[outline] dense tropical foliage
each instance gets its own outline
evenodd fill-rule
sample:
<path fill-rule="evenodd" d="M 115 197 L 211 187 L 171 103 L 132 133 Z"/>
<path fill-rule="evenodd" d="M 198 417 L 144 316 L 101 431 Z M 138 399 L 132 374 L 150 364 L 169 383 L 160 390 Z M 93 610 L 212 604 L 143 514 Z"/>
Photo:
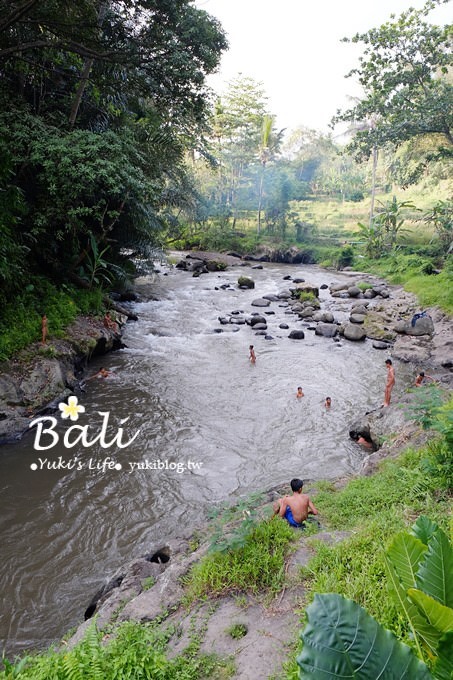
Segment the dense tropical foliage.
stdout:
<path fill-rule="evenodd" d="M 185 151 L 199 143 L 209 102 L 204 78 L 216 68 L 227 41 L 217 21 L 188 1 L 136 0 L 121 2 L 86 0 L 76 3 L 52 0 L 7 2 L 3 0 L 0 4 L 0 183 L 0 277 L 4 302 L 29 282 L 29 277 L 43 272 L 56 283 L 66 278 L 81 286 L 93 284 L 93 265 L 101 252 L 109 265 L 124 266 L 126 253 L 146 253 L 159 242 L 158 235 L 166 221 L 166 209 L 191 201 L 183 160 Z M 112 275 L 121 270 L 111 267 Z"/>

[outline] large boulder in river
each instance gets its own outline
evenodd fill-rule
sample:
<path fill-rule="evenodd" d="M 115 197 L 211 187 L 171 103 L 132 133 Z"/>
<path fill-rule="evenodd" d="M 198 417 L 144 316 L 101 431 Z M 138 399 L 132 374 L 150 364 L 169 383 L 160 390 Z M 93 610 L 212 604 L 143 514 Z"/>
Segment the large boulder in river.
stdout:
<path fill-rule="evenodd" d="M 265 317 L 258 314 L 254 314 L 254 315 L 250 317 L 246 320 L 249 325 L 253 327 L 257 324 L 262 323 L 266 324 L 266 319 Z"/>
<path fill-rule="evenodd" d="M 241 288 L 245 288 L 252 289 L 256 286 L 252 278 L 244 276 L 240 276 L 238 279 L 238 286 Z"/>
<path fill-rule="evenodd" d="M 349 340 L 354 341 L 363 341 L 366 337 L 366 332 L 362 326 L 355 324 L 351 323 L 347 323 L 344 327 L 343 332 L 344 337 Z"/>
<path fill-rule="evenodd" d="M 396 332 L 414 336 L 428 335 L 430 336 L 434 335 L 434 324 L 432 318 L 428 316 L 417 317 L 416 314 L 411 321 L 401 321 L 396 324 L 395 328 Z"/>
<path fill-rule="evenodd" d="M 303 330 L 299 329 L 295 330 L 293 330 L 289 333 L 288 337 L 292 339 L 304 339 L 305 335 Z"/>
<path fill-rule="evenodd" d="M 361 314 L 353 313 L 350 316 L 350 322 L 354 324 L 363 324 L 365 320 L 366 316 L 366 315 Z"/>
<path fill-rule="evenodd" d="M 266 307 L 270 305 L 270 301 L 266 299 L 262 298 L 257 298 L 259 299 L 254 299 L 251 304 L 252 306 L 261 307 Z"/>
<path fill-rule="evenodd" d="M 350 286 L 347 290 L 348 295 L 351 297 L 355 298 L 361 295 L 362 291 L 361 290 L 358 286 Z"/>
<path fill-rule="evenodd" d="M 313 285 L 305 283 L 296 284 L 296 288 L 290 290 L 296 295 L 294 296 L 300 296 L 301 293 L 305 293 L 314 295 L 317 299 L 319 296 L 319 288 Z"/>
<path fill-rule="evenodd" d="M 338 325 L 331 323 L 319 323 L 315 330 L 315 334 L 331 338 L 336 336 L 338 332 Z"/>

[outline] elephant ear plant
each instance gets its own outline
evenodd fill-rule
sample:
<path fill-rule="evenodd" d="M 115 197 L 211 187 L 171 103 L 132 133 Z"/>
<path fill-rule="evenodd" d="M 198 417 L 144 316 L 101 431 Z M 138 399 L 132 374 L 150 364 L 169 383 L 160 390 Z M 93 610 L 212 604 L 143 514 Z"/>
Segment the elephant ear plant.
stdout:
<path fill-rule="evenodd" d="M 402 532 L 395 536 L 385 555 L 390 591 L 396 602 L 401 615 L 409 624 L 414 644 L 414 649 L 401 642 L 356 603 L 337 594 L 317 594 L 306 612 L 308 623 L 302 633 L 303 648 L 298 660 L 301 680 L 321 680 L 347 678 L 362 680 L 453 680 L 453 548 L 447 536 L 439 526 L 422 515 L 412 528 L 411 533 Z"/>

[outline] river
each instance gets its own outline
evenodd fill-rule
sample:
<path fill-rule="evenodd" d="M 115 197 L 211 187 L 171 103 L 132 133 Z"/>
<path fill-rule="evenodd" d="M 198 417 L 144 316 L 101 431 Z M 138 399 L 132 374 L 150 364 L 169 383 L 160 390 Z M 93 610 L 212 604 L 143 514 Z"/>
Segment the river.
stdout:
<path fill-rule="evenodd" d="M 249 326 L 225 326 L 220 334 L 212 331 L 219 326 L 218 317 L 240 309 L 247 313 L 262 311 L 250 306 L 252 299 L 289 288 L 284 275 L 301 276 L 314 285 L 343 281 L 347 275 L 324 271 L 316 267 L 266 264 L 261 271 L 237 267 L 197 278 L 169 266 L 147 284 L 157 299 L 134 304 L 140 320 L 128 324 L 124 338 L 127 348 L 92 362 L 90 373 L 105 365 L 112 374 L 107 378 L 88 381 L 79 401 L 85 408 L 76 425 L 88 426 L 87 442 L 99 435 L 107 417 L 106 445 L 123 430 L 118 446 L 66 447 L 63 435 L 73 423 L 59 419 L 54 436 L 43 433 L 38 445 L 47 446 L 58 436 L 58 444 L 46 450 L 36 451 L 36 430 L 29 432 L 17 445 L 3 446 L 0 452 L 0 525 L 2 610 L 0 620 L 0 646 L 9 654 L 49 645 L 82 619 L 91 596 L 124 562 L 190 530 L 208 508 L 284 482 L 295 476 L 306 478 L 332 478 L 358 471 L 364 453 L 348 436 L 349 426 L 358 416 L 382 403 L 386 373 L 384 363 L 388 353 L 371 349 L 371 343 L 335 342 L 307 330 L 305 340 L 290 340 L 278 324 L 285 322 L 292 328 L 302 326 L 279 302 L 270 303 L 268 321 L 270 340 L 255 335 Z M 350 304 L 331 298 L 328 290 L 319 291 L 323 308 L 335 310 L 335 318 L 345 318 Z M 410 369 L 398 365 L 395 396 L 410 384 Z M 255 290 L 240 291 L 235 285 L 240 274 L 252 275 L 256 282 Z M 248 344 L 254 344 L 257 357 L 255 366 L 248 361 Z M 333 399 L 329 412 L 322 407 L 327 394 Z M 303 386 L 304 399 L 295 399 L 297 386 Z M 60 469 L 47 469 L 46 459 L 60 465 Z M 222 283 L 232 283 L 231 289 L 220 289 Z M 75 465 L 74 469 L 61 469 L 61 465 Z"/>

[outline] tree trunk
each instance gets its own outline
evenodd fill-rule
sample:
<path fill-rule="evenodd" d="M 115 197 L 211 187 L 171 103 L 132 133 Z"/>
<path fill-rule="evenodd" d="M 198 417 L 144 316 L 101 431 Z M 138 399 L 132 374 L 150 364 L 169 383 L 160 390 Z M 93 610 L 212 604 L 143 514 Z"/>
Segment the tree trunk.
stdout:
<path fill-rule="evenodd" d="M 83 94 L 86 88 L 89 79 L 89 75 L 94 61 L 91 57 L 90 59 L 85 60 L 85 61 L 81 76 L 80 82 L 78 87 L 72 107 L 69 119 L 69 126 L 70 130 L 73 130 L 78 113 Z"/>
<path fill-rule="evenodd" d="M 376 192 L 376 174 L 378 155 L 378 148 L 374 144 L 372 155 L 373 162 L 372 167 L 372 181 L 371 194 L 370 213 L 369 226 L 372 227 L 373 220 L 374 214 L 375 196 Z"/>
<path fill-rule="evenodd" d="M 88 82 L 90 73 L 94 62 L 94 58 L 89 58 L 85 60 L 82 71 L 79 85 L 74 99 L 69 118 L 69 126 L 70 130 L 73 130 L 80 106 L 82 98 Z M 106 13 L 107 3 L 105 2 L 100 5 L 98 16 L 98 24 L 101 29 L 101 27 Z"/>
<path fill-rule="evenodd" d="M 258 220 L 257 231 L 258 237 L 261 233 L 261 216 L 262 202 L 263 190 L 264 170 L 265 166 L 263 165 L 261 174 L 259 192 L 258 213 Z"/>

